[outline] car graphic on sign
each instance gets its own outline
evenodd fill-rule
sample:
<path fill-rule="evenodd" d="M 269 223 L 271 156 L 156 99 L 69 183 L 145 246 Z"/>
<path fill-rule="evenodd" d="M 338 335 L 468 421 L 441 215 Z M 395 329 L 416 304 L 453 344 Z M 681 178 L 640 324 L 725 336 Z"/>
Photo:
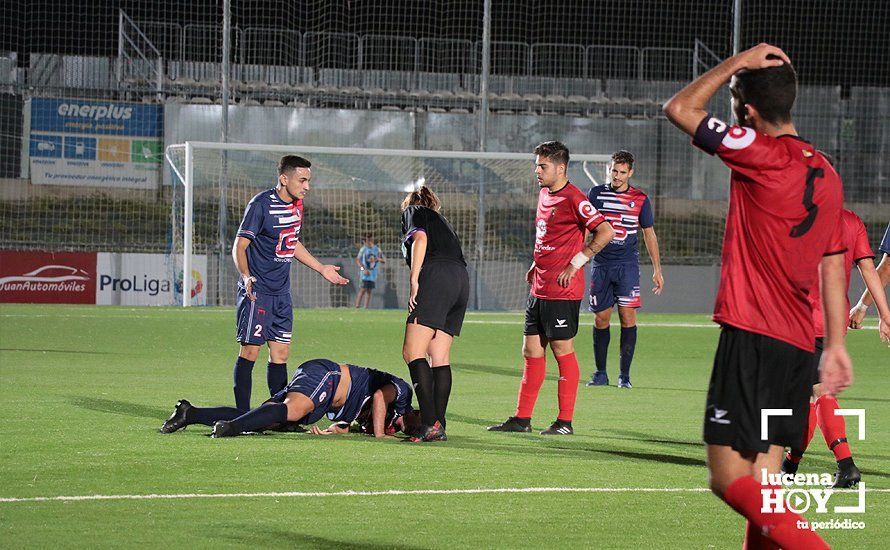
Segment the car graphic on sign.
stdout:
<path fill-rule="evenodd" d="M 17 282 L 55 282 L 78 281 L 86 281 L 90 279 L 89 275 L 84 271 L 69 266 L 59 265 L 46 265 L 28 273 L 0 278 L 0 285 Z"/>

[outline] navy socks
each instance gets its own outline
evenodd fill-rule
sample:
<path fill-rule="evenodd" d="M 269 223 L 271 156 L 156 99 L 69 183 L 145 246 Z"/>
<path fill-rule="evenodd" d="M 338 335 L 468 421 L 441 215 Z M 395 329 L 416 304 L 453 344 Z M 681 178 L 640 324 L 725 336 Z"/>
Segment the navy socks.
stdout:
<path fill-rule="evenodd" d="M 255 363 L 239 356 L 235 363 L 233 376 L 234 380 L 234 384 L 233 388 L 236 407 L 243 412 L 250 410 L 250 403 L 252 384 L 252 371 Z"/>
<path fill-rule="evenodd" d="M 608 327 L 604 329 L 594 328 L 593 335 L 593 345 L 596 368 L 596 370 L 602 372 L 606 371 L 608 348 L 610 341 L 610 328 Z"/>
<path fill-rule="evenodd" d="M 637 326 L 621 328 L 620 351 L 620 371 L 622 377 L 629 377 L 629 373 L 634 354 L 637 337 Z"/>

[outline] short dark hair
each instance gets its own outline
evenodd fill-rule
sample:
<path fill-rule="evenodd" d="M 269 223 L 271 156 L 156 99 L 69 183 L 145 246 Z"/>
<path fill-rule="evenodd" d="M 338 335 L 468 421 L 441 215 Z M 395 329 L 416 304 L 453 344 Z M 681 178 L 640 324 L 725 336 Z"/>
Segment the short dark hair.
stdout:
<path fill-rule="evenodd" d="M 612 154 L 611 159 L 612 164 L 627 164 L 630 169 L 633 169 L 634 159 L 635 161 L 633 154 L 628 151 L 624 150 L 620 150 Z"/>
<path fill-rule="evenodd" d="M 732 94 L 743 104 L 749 104 L 756 107 L 761 116 L 765 121 L 775 124 L 791 122 L 791 110 L 795 102 L 797 91 L 797 76 L 793 66 L 786 62 L 779 66 L 753 70 L 745 70 L 735 74 L 735 85 L 731 87 Z"/>
<path fill-rule="evenodd" d="M 534 150 L 534 154 L 543 157 L 547 158 L 557 164 L 563 164 L 567 165 L 570 157 L 568 148 L 562 143 L 558 141 L 547 141 L 539 144 Z"/>
<path fill-rule="evenodd" d="M 414 205 L 420 205 L 431 209 L 437 212 L 441 209 L 441 202 L 437 195 L 430 189 L 424 185 L 417 190 L 410 193 L 406 196 L 401 205 L 401 209 L 404 210 L 408 207 Z"/>
<path fill-rule="evenodd" d="M 295 155 L 286 155 L 281 157 L 278 163 L 278 172 L 280 176 L 297 168 L 310 168 L 311 164 L 310 161 L 302 157 Z"/>

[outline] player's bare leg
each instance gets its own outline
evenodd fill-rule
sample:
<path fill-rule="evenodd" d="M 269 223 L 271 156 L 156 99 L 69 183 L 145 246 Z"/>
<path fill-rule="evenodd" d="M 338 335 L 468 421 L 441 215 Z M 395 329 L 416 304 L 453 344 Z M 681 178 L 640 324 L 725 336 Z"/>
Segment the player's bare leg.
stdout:
<path fill-rule="evenodd" d="M 446 426 L 446 413 L 452 385 L 452 375 L 450 363 L 450 351 L 454 337 L 442 331 L 437 331 L 428 348 L 428 353 L 433 375 L 434 397 L 437 414 L 437 418 L 444 429 Z"/>
<path fill-rule="evenodd" d="M 358 294 L 357 295 L 355 304 L 355 308 L 360 308 L 360 305 L 363 297 L 367 289 L 363 288 L 359 288 Z"/>
<path fill-rule="evenodd" d="M 768 474 L 778 474 L 784 448 L 774 445 L 770 446 L 768 452 L 762 454 L 742 453 L 724 445 L 707 445 L 707 460 L 709 472 L 709 486 L 714 493 L 740 514 L 748 520 L 747 539 L 747 547 L 770 548 L 829 548 L 822 539 L 811 530 L 798 528 L 798 522 L 803 521 L 802 517 L 790 511 L 766 513 L 762 511 L 764 500 L 762 491 L 763 469 Z"/>
<path fill-rule="evenodd" d="M 630 369 L 635 350 L 637 335 L 637 324 L 636 308 L 622 306 L 618 305 L 618 310 L 621 327 L 620 348 L 620 371 L 618 387 L 628 389 L 632 388 L 630 380 Z"/>
<path fill-rule="evenodd" d="M 433 374 L 427 356 L 430 345 L 438 331 L 432 328 L 419 324 L 415 322 L 406 324 L 405 336 L 403 344 L 403 358 L 407 364 L 421 414 L 424 433 L 431 432 L 430 438 L 424 437 L 419 439 L 426 440 L 444 440 L 445 436 L 440 423 L 438 422 L 435 398 L 435 384 Z"/>
<path fill-rule="evenodd" d="M 367 309 L 369 308 L 372 295 L 372 289 L 363 289 L 365 290 L 364 301 L 365 301 L 364 308 Z"/>
<path fill-rule="evenodd" d="M 612 314 L 612 307 L 595 313 L 594 318 L 593 341 L 593 349 L 596 369 L 590 380 L 587 382 L 587 386 L 609 386 L 609 381 L 607 371 L 607 364 L 608 350 L 610 339 L 610 322 Z"/>

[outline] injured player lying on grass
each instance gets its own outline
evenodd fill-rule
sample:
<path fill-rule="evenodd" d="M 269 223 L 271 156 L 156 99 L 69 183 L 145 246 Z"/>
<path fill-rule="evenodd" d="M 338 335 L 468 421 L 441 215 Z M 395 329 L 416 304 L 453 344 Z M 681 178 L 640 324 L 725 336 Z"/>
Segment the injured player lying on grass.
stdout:
<path fill-rule="evenodd" d="M 403 380 L 389 373 L 352 365 L 338 363 L 325 359 L 314 359 L 304 363 L 298 367 L 290 383 L 260 406 L 247 412 L 234 407 L 198 408 L 183 400 L 177 402 L 174 412 L 161 428 L 162 433 L 172 433 L 191 424 L 203 424 L 213 427 L 212 438 L 236 436 L 245 433 L 276 429 L 284 431 L 297 431 L 296 427 L 313 425 L 325 415 L 335 423 L 325 429 L 314 428 L 312 432 L 319 435 L 346 433 L 353 422 L 357 423 L 360 431 L 382 437 L 401 431 L 409 434 L 418 421 L 411 408 L 412 390 Z"/>

